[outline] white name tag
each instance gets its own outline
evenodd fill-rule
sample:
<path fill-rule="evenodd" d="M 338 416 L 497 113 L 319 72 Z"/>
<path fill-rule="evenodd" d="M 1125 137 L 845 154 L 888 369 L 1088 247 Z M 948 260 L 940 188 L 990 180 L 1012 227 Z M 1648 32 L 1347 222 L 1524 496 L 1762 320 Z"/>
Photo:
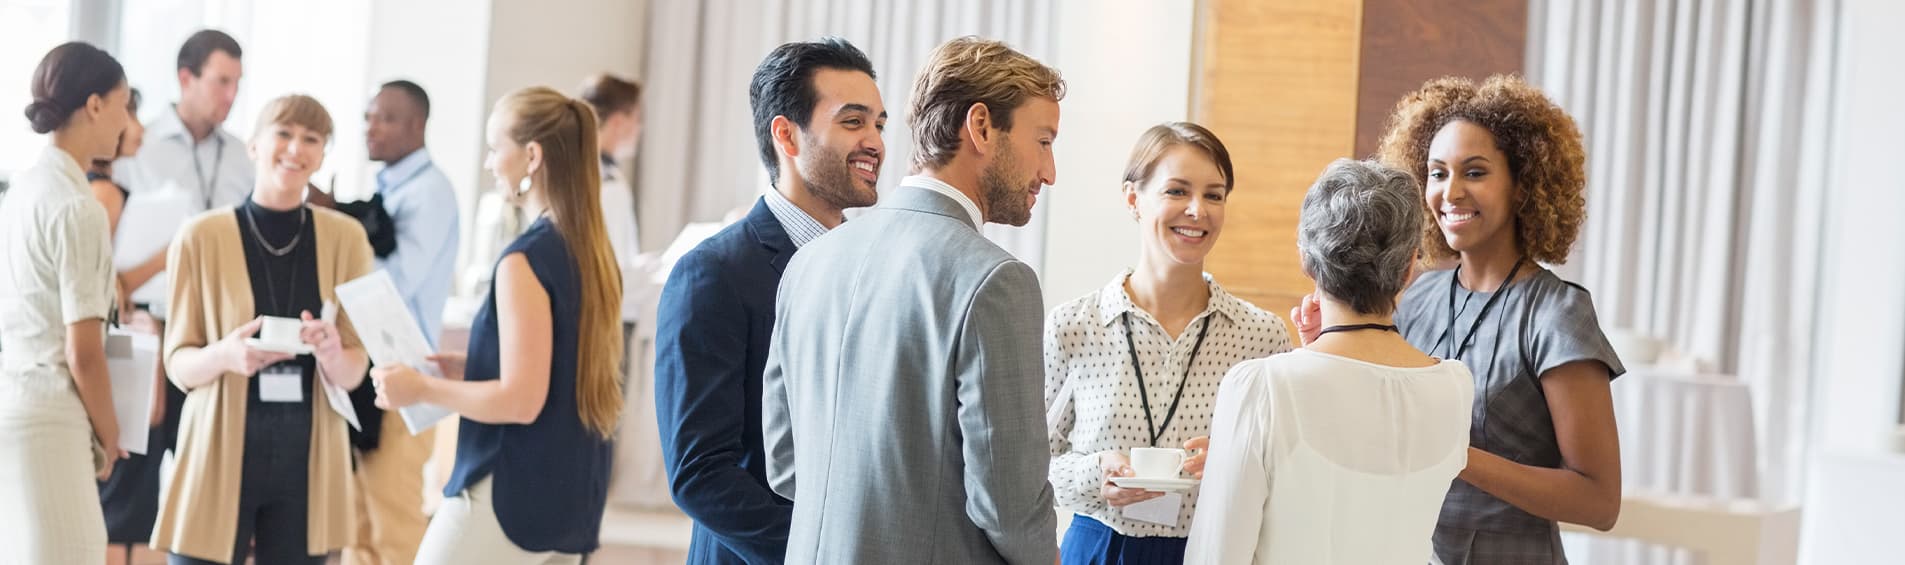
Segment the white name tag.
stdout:
<path fill-rule="evenodd" d="M 302 371 L 296 364 L 281 364 L 269 367 L 258 375 L 260 399 L 265 402 L 301 402 L 304 397 L 301 381 Z"/>
<path fill-rule="evenodd" d="M 1171 527 L 1177 527 L 1183 502 L 1183 495 L 1179 493 L 1166 493 L 1160 497 L 1128 505 L 1123 508 L 1123 516 L 1129 519 Z"/>

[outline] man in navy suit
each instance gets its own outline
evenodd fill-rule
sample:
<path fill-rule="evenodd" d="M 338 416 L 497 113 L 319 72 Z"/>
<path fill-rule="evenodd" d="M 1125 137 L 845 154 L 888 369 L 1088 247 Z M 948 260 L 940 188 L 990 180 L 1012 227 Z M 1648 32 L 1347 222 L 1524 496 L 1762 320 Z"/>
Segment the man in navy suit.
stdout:
<path fill-rule="evenodd" d="M 664 458 L 674 502 L 695 522 L 688 564 L 777 564 L 783 562 L 793 503 L 772 493 L 767 482 L 762 440 L 762 377 L 773 327 L 778 283 L 795 250 L 844 222 L 843 209 L 875 205 L 877 175 L 885 153 L 881 135 L 887 116 L 866 54 L 842 39 L 831 38 L 784 44 L 772 51 L 753 74 L 749 93 L 760 157 L 774 186 L 743 219 L 701 243 L 677 262 L 664 287 L 658 311 L 655 378 L 657 411 Z"/>

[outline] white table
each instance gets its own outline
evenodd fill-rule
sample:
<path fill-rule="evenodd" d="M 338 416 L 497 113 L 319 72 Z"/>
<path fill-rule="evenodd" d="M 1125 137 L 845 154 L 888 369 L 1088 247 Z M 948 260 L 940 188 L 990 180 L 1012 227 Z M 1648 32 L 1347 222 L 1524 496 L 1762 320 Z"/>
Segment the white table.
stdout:
<path fill-rule="evenodd" d="M 1752 501 L 1760 494 L 1756 432 L 1749 386 L 1730 376 L 1696 374 L 1638 365 L 1612 384 L 1612 393 L 1620 439 L 1625 500 L 1623 522 L 1652 520 L 1645 514 L 1651 506 L 1636 503 L 1661 496 L 1688 497 L 1722 501 Z M 1690 551 L 1677 551 L 1633 541 L 1595 539 L 1586 545 L 1586 562 L 1598 564 L 1683 564 L 1700 562 Z M 1659 527 L 1672 521 L 1650 521 L 1647 527 Z M 1660 536 L 1622 536 L 1657 541 Z M 1669 532 L 1647 532 L 1670 537 Z"/>

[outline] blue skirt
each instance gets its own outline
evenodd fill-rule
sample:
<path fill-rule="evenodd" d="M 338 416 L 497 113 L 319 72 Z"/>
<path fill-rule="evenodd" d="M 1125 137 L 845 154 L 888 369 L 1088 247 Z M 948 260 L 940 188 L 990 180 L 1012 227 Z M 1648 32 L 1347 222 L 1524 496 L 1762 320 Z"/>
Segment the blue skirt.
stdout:
<path fill-rule="evenodd" d="M 1178 565 L 1184 562 L 1187 539 L 1174 537 L 1130 537 L 1118 533 L 1098 520 L 1082 515 L 1075 515 L 1059 548 L 1062 565 L 1136 565 L 1163 564 Z"/>

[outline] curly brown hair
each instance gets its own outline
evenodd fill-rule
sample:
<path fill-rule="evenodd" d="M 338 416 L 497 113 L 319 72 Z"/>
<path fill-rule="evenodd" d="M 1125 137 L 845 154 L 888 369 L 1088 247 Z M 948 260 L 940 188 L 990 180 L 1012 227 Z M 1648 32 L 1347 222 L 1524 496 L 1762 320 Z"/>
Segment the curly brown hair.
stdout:
<path fill-rule="evenodd" d="M 1515 228 L 1518 247 L 1534 260 L 1550 264 L 1563 264 L 1579 234 L 1585 214 L 1585 155 L 1582 136 L 1573 118 L 1537 88 L 1512 75 L 1494 75 L 1478 85 L 1465 77 L 1446 77 L 1432 80 L 1401 100 L 1391 115 L 1390 124 L 1380 143 L 1378 158 L 1385 164 L 1414 174 L 1418 188 L 1426 191 L 1427 155 L 1432 139 L 1445 125 L 1457 120 L 1471 123 L 1488 130 L 1507 159 L 1515 187 Z M 1456 255 L 1433 220 L 1424 224 L 1422 249 L 1428 259 L 1446 259 Z M 1426 199 L 1419 199 L 1431 219 L 1435 212 L 1427 209 Z"/>

